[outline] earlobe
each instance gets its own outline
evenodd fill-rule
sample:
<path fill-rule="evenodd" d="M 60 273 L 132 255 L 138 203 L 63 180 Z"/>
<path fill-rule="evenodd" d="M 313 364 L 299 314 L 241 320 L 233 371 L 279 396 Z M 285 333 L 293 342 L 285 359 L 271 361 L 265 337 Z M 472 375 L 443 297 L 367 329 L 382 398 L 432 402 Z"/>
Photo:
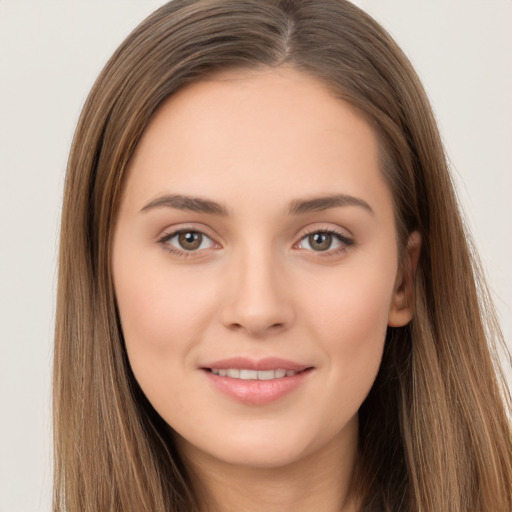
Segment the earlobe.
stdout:
<path fill-rule="evenodd" d="M 391 327 L 401 327 L 407 324 L 412 319 L 414 308 L 414 277 L 418 263 L 421 247 L 421 236 L 418 231 L 413 231 L 409 237 L 403 261 L 398 272 L 387 324 Z"/>

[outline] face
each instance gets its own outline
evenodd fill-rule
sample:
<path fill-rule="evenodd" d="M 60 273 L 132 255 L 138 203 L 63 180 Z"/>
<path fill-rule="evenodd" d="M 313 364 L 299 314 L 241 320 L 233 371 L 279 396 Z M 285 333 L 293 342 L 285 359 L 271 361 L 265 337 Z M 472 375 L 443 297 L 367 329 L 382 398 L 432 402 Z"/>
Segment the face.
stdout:
<path fill-rule="evenodd" d="M 328 447 L 348 448 L 357 442 L 357 411 L 370 389 L 379 368 L 387 325 L 404 325 L 411 317 L 405 302 L 406 284 L 400 275 L 392 198 L 379 169 L 377 138 L 367 123 L 347 104 L 332 96 L 319 81 L 290 68 L 226 73 L 188 87 L 166 101 L 149 124 L 131 160 L 114 234 L 112 267 L 116 294 L 130 365 L 141 388 L 158 413 L 176 431 L 183 450 L 230 464 L 273 468 L 313 456 Z"/>

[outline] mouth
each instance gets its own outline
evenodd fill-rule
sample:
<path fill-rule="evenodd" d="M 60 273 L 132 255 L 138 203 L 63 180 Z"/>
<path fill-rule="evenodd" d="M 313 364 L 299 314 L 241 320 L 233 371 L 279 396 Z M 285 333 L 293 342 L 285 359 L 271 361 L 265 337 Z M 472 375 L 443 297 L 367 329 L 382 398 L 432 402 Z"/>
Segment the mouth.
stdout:
<path fill-rule="evenodd" d="M 207 368 L 205 369 L 215 375 L 234 379 L 247 380 L 253 380 L 266 381 L 290 377 L 302 372 L 309 370 L 311 367 L 300 371 L 288 370 L 282 368 L 266 370 L 256 370 L 241 368 Z"/>
<path fill-rule="evenodd" d="M 247 405 L 262 405 L 277 401 L 303 388 L 310 379 L 308 378 L 314 371 L 314 367 L 276 358 L 268 358 L 260 360 L 254 360 L 246 358 L 232 358 L 206 365 L 201 367 L 213 388 L 225 396 Z"/>

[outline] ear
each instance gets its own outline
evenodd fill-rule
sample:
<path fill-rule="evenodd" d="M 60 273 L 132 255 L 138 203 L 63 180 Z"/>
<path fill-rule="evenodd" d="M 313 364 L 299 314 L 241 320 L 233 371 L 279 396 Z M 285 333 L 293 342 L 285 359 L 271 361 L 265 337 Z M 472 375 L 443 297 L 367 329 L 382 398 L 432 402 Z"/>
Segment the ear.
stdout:
<path fill-rule="evenodd" d="M 419 258 L 421 247 L 421 236 L 418 231 L 413 231 L 409 237 L 405 253 L 403 256 L 403 260 L 399 266 L 392 301 L 389 312 L 388 323 L 389 327 L 401 327 L 406 325 L 412 319 L 414 308 L 414 278 Z"/>

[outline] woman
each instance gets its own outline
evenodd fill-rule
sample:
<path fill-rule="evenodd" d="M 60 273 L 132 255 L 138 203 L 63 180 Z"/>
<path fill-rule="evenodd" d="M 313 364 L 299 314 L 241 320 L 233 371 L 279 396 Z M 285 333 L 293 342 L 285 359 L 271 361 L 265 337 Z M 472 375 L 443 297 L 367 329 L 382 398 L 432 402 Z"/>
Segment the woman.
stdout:
<path fill-rule="evenodd" d="M 101 73 L 84 108 L 70 155 L 63 210 L 55 362 L 55 510 L 180 510 L 507 511 L 511 509 L 512 452 L 506 392 L 492 358 L 499 331 L 465 235 L 435 122 L 423 90 L 410 64 L 383 29 L 348 1 L 209 1 L 175 0 L 155 12 L 128 37 Z"/>

